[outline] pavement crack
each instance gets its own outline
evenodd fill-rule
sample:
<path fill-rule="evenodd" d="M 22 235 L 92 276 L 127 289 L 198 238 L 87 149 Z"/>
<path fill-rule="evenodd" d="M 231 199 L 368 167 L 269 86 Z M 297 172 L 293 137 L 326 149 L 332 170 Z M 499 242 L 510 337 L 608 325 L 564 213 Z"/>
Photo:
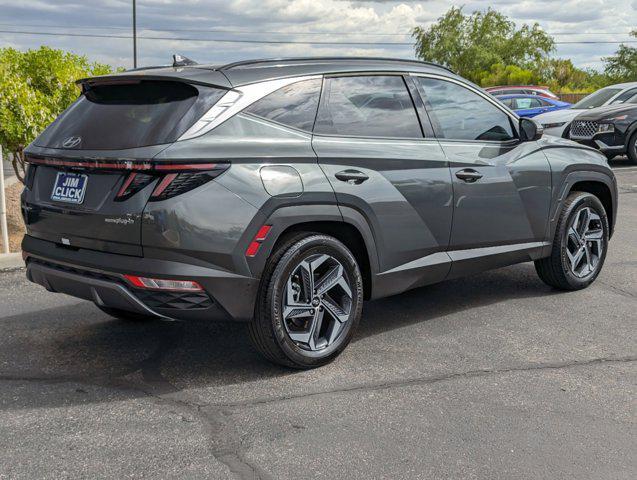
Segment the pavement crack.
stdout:
<path fill-rule="evenodd" d="M 637 298 L 637 294 L 634 293 L 627 290 L 625 290 L 612 284 L 598 279 L 598 283 L 599 283 L 605 286 L 616 293 L 631 298 Z"/>
<path fill-rule="evenodd" d="M 305 398 L 316 397 L 335 394 L 384 390 L 388 389 L 431 384 L 448 381 L 494 375 L 499 375 L 516 372 L 528 372 L 544 370 L 556 370 L 610 363 L 628 363 L 637 361 L 637 356 L 626 356 L 624 357 L 616 357 L 598 358 L 586 360 L 575 360 L 559 362 L 536 363 L 502 368 L 480 369 L 461 372 L 455 372 L 437 375 L 368 383 L 333 389 L 301 394 L 264 398 L 242 402 L 220 404 L 216 406 L 230 408 L 249 407 L 289 401 Z"/>

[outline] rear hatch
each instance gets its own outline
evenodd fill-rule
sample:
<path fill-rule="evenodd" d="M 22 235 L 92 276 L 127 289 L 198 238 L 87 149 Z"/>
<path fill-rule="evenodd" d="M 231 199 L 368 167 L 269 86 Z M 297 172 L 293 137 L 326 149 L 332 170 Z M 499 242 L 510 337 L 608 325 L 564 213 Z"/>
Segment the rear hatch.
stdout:
<path fill-rule="evenodd" d="M 176 185 L 196 186 L 209 178 L 216 166 L 195 161 L 196 165 L 174 164 L 165 160 L 155 164 L 154 157 L 175 141 L 223 96 L 225 89 L 210 86 L 194 85 L 179 81 L 113 77 L 83 85 L 83 92 L 79 99 L 57 118 L 26 150 L 26 159 L 29 164 L 23 201 L 23 211 L 29 235 L 68 246 L 141 256 L 141 223 L 145 204 L 152 199 L 163 200 L 167 193 L 179 193 Z"/>

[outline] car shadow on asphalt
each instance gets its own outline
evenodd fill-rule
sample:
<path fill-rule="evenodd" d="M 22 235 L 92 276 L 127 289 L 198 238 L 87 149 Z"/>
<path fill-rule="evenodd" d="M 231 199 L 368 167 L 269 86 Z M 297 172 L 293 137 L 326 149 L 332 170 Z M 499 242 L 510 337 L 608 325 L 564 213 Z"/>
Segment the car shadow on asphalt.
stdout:
<path fill-rule="evenodd" d="M 0 351 L 0 379 L 7 381 L 64 384 L 86 384 L 122 389 L 132 396 L 175 392 L 187 388 L 211 387 L 266 380 L 270 378 L 297 375 L 299 372 L 272 365 L 260 357 L 251 347 L 244 324 L 199 321 L 189 322 L 125 322 L 110 318 L 86 301 L 70 306 L 60 307 L 4 318 L 2 347 Z M 435 321 L 444 316 L 518 298 L 536 298 L 559 294 L 539 281 L 531 264 L 522 264 L 413 290 L 397 296 L 365 303 L 363 315 L 354 342 L 413 324 Z M 18 402 L 3 402 L 3 408 L 36 408 L 62 402 L 66 405 L 75 398 L 72 394 L 69 398 L 37 396 Z M 101 401 L 97 395 L 92 401 Z"/>

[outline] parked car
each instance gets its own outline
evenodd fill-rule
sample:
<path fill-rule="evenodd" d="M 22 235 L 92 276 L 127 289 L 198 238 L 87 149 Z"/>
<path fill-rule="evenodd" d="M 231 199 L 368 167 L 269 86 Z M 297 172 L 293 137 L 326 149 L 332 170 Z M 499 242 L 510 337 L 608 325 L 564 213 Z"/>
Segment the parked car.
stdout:
<path fill-rule="evenodd" d="M 637 82 L 629 82 L 605 87 L 589 95 L 578 102 L 573 104 L 571 108 L 553 112 L 549 112 L 541 114 L 535 117 L 535 120 L 541 123 L 544 128 L 544 134 L 551 135 L 565 138 L 569 138 L 569 132 L 571 121 L 584 111 L 606 105 L 611 105 L 625 103 L 637 103 Z"/>
<path fill-rule="evenodd" d="M 484 88 L 487 91 L 494 96 L 503 95 L 535 95 L 556 100 L 559 100 L 559 97 L 550 91 L 548 87 L 544 86 L 520 86 L 511 85 L 507 86 L 497 86 Z"/>
<path fill-rule="evenodd" d="M 246 322 L 255 347 L 268 359 L 294 368 L 322 366 L 340 353 L 350 341 L 361 316 L 363 301 L 396 294 L 416 287 L 519 262 L 534 261 L 541 280 L 564 291 L 582 289 L 594 282 L 602 267 L 616 218 L 617 191 L 613 173 L 601 152 L 558 138 L 542 138 L 542 129 L 532 119 L 521 119 L 490 95 L 445 68 L 431 63 L 393 59 L 312 58 L 247 61 L 221 66 L 185 65 L 123 73 L 81 80 L 83 94 L 26 149 L 28 171 L 22 204 L 27 231 L 22 247 L 29 279 L 48 289 L 92 301 L 101 310 L 119 319 L 230 319 Z"/>
<path fill-rule="evenodd" d="M 572 122 L 569 135 L 572 140 L 598 149 L 610 159 L 618 155 L 626 154 L 631 162 L 637 164 L 637 104 L 629 104 L 610 105 L 598 108 L 579 114 Z"/>
<path fill-rule="evenodd" d="M 552 99 L 540 97 L 535 95 L 498 95 L 496 98 L 517 113 L 520 117 L 533 117 L 542 113 L 563 109 L 571 107 L 570 103 Z"/>

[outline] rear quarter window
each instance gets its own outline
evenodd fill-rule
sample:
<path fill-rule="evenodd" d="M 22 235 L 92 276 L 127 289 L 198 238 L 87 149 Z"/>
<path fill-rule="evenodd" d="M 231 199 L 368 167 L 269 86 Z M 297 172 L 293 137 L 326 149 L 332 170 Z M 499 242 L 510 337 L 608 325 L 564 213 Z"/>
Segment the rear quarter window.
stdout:
<path fill-rule="evenodd" d="M 322 79 L 312 79 L 297 82 L 281 88 L 259 100 L 244 110 L 247 113 L 294 128 L 311 132 L 315 121 L 319 101 Z"/>
<path fill-rule="evenodd" d="M 72 148 L 103 150 L 126 149 L 173 142 L 224 95 L 225 90 L 213 87 L 191 85 L 183 82 L 167 81 L 129 81 L 123 80 L 89 86 L 76 102 L 60 115 L 34 142 L 38 146 L 53 148 L 64 148 L 64 142 L 71 137 L 78 137 L 82 140 Z"/>

